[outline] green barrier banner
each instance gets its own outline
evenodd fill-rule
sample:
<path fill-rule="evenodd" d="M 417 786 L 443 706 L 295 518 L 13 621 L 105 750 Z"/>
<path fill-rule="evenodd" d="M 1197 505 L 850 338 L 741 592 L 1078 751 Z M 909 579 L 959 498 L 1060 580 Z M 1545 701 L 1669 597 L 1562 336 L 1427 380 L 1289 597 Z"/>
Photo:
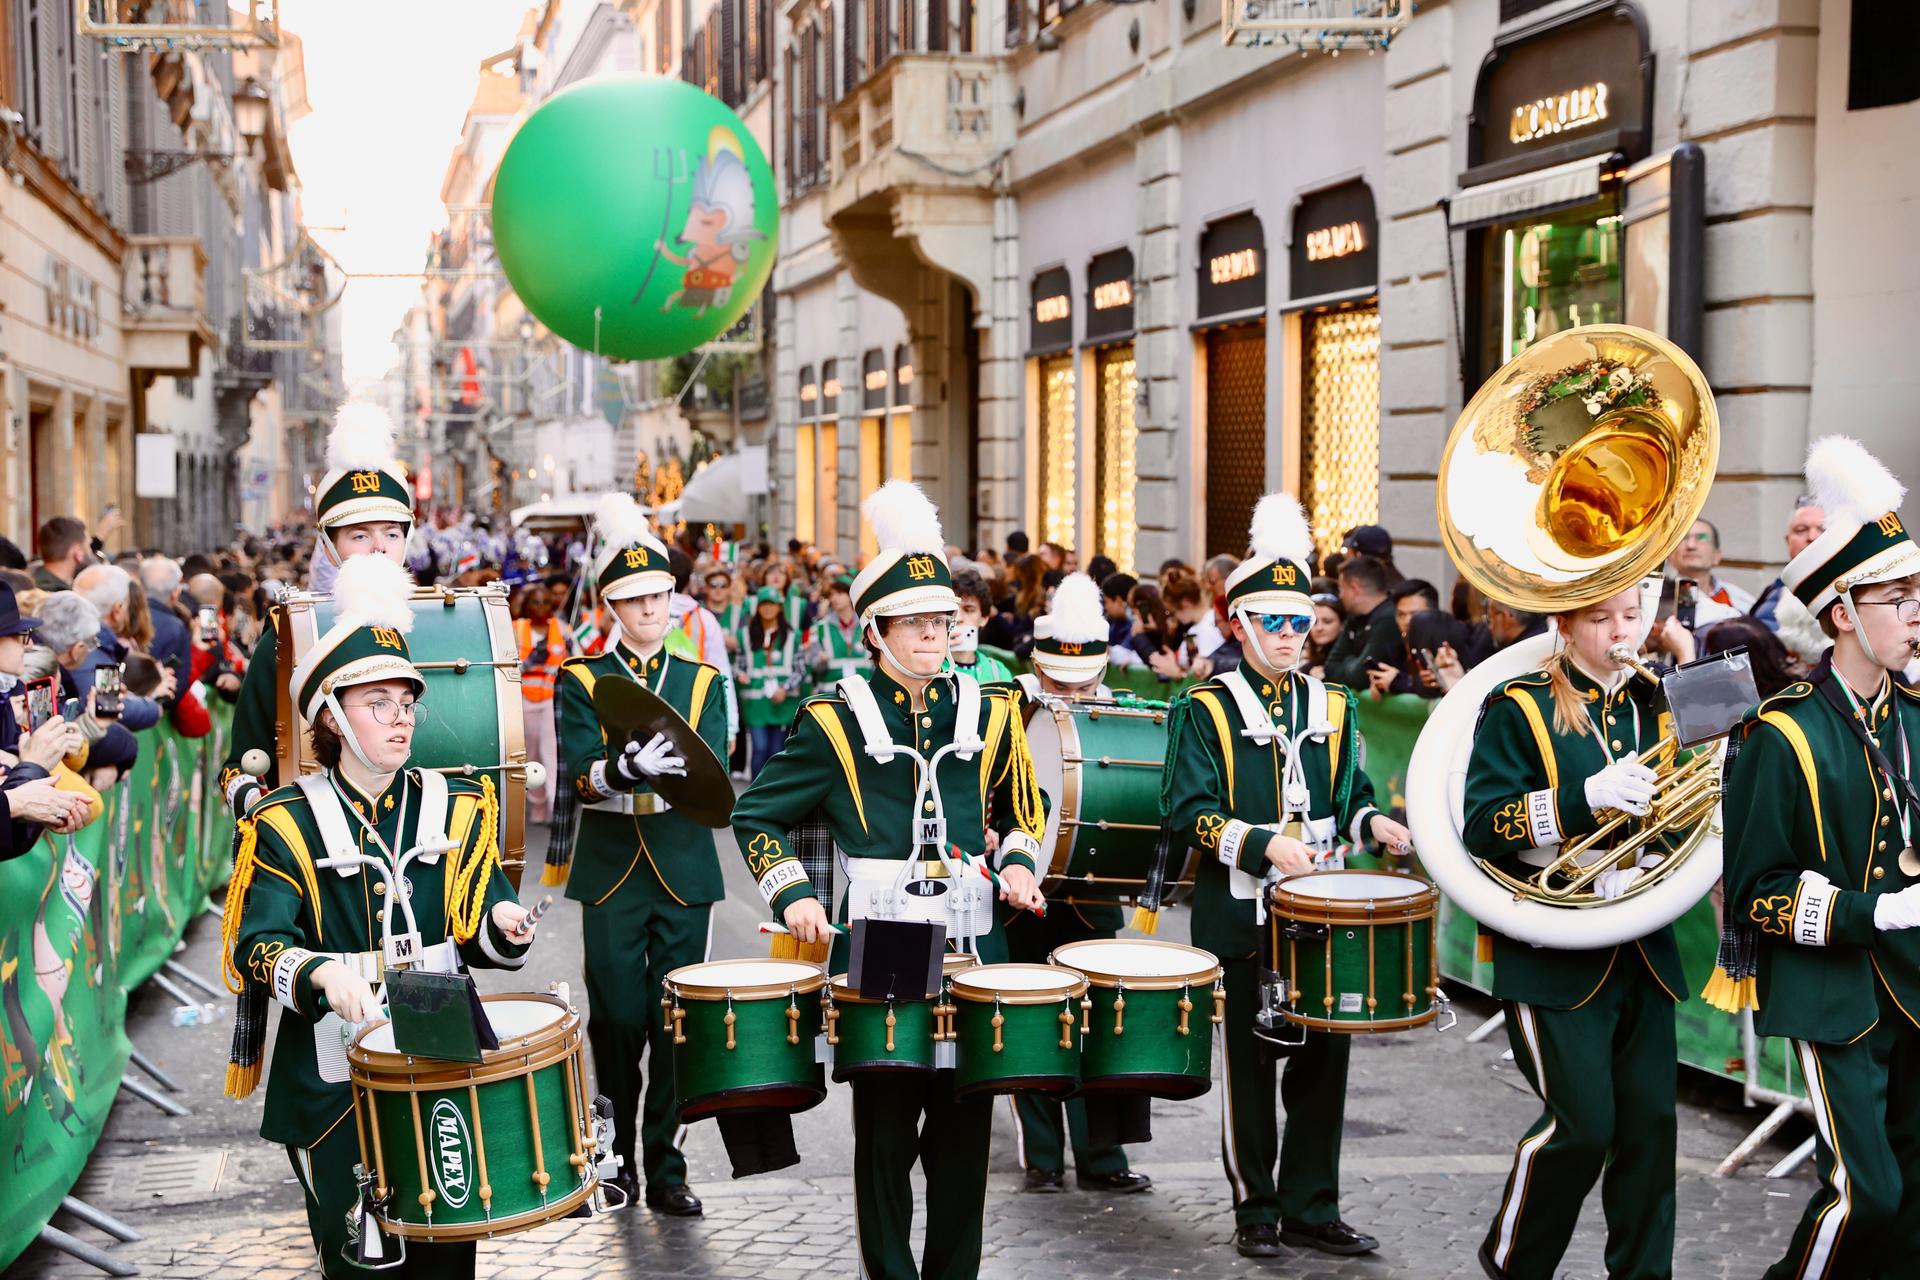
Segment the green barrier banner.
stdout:
<path fill-rule="evenodd" d="M 79 1177 L 104 1127 L 130 1053 L 124 1025 L 128 991 L 148 980 L 171 954 L 187 923 L 230 870 L 231 825 L 217 799 L 215 775 L 225 752 L 225 705 L 215 707 L 215 732 L 197 740 L 182 739 L 163 726 L 140 734 L 141 760 L 122 782 L 107 792 L 102 816 L 70 838 L 46 835 L 26 854 L 0 863 L 0 1147 L 6 1193 L 0 1200 L 0 1271 L 36 1239 Z"/>

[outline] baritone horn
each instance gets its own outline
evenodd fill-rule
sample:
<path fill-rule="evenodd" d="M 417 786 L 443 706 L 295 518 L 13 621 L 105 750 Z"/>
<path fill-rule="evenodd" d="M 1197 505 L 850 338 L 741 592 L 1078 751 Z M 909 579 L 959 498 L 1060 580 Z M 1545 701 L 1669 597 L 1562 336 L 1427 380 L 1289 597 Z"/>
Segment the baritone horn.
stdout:
<path fill-rule="evenodd" d="M 1704 376 L 1683 350 L 1655 334 L 1625 325 L 1593 325 L 1562 331 L 1534 344 L 1495 374 L 1468 403 L 1449 436 L 1440 467 L 1436 506 L 1443 545 L 1463 577 L 1492 600 L 1525 612 L 1555 614 L 1581 609 L 1638 586 L 1650 616 L 1649 583 L 1701 513 L 1717 462 L 1720 420 Z M 1717 750 L 1682 758 L 1676 740 L 1666 739 L 1644 756 L 1660 776 L 1655 800 L 1645 818 L 1609 817 L 1603 839 L 1625 838 L 1614 851 L 1599 854 L 1600 835 L 1554 850 L 1549 864 L 1524 877 L 1512 876 L 1471 855 L 1462 844 L 1465 777 L 1480 707 L 1494 686 L 1541 664 L 1555 649 L 1551 634 L 1515 644 L 1474 669 L 1441 700 L 1417 741 L 1408 774 L 1408 819 L 1427 871 L 1453 901 L 1480 922 L 1518 940 L 1566 950 L 1618 944 L 1672 921 L 1705 895 L 1719 875 Z M 1669 856 L 1616 900 L 1605 901 L 1591 889 L 1601 873 L 1657 843 Z"/>

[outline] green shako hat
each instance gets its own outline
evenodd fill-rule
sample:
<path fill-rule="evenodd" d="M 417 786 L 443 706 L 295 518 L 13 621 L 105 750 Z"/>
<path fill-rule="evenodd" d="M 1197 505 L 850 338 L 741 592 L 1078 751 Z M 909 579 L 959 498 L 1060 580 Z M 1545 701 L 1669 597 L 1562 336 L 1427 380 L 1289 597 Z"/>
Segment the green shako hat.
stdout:
<path fill-rule="evenodd" d="M 1049 612 L 1034 620 L 1034 642 L 1031 655 L 1035 667 L 1062 684 L 1078 684 L 1104 673 L 1107 663 L 1109 629 L 1099 588 L 1086 573 L 1077 572 L 1067 575 L 1055 589 Z"/>
<path fill-rule="evenodd" d="M 352 556 L 342 565 L 335 583 L 334 598 L 337 610 L 333 624 L 296 665 L 289 687 L 296 706 L 310 723 L 332 696 L 346 687 L 377 680 L 401 679 L 413 682 L 417 696 L 425 691 L 425 679 L 412 663 L 406 637 L 413 627 L 415 617 L 411 604 L 414 582 L 406 570 L 383 554 Z"/>
<path fill-rule="evenodd" d="M 1279 492 L 1263 496 L 1255 507 L 1250 524 L 1251 555 L 1230 574 L 1227 581 L 1228 609 L 1243 609 L 1249 613 L 1277 613 L 1313 615 L 1314 607 L 1309 593 L 1311 580 L 1308 564 L 1313 548 L 1313 535 L 1300 502 L 1290 494 Z"/>
<path fill-rule="evenodd" d="M 1783 572 L 1783 584 L 1816 616 L 1857 587 L 1920 574 L 1920 548 L 1911 540 L 1897 511 L 1906 489 L 1883 464 L 1856 441 L 1844 436 L 1827 436 L 1810 447 L 1805 471 L 1815 503 L 1826 511 L 1826 531 L 1794 557 Z"/>
<path fill-rule="evenodd" d="M 611 601 L 633 598 L 673 590 L 675 583 L 666 546 L 649 530 L 645 511 L 626 493 L 610 493 L 602 499 L 596 511 L 595 529 L 604 543 L 593 564 L 601 599 Z"/>
<path fill-rule="evenodd" d="M 851 592 L 853 606 L 863 622 L 879 616 L 901 616 L 937 612 L 958 612 L 959 605 L 945 553 L 945 543 L 936 508 L 915 483 L 892 479 L 867 498 L 861 510 L 881 549 L 853 581 Z"/>
<path fill-rule="evenodd" d="M 385 410 L 369 401 L 350 400 L 339 407 L 328 439 L 328 468 L 315 491 L 315 523 L 322 531 L 377 521 L 393 521 L 411 526 L 414 521 L 413 500 L 404 465 L 396 459 L 393 422 Z"/>

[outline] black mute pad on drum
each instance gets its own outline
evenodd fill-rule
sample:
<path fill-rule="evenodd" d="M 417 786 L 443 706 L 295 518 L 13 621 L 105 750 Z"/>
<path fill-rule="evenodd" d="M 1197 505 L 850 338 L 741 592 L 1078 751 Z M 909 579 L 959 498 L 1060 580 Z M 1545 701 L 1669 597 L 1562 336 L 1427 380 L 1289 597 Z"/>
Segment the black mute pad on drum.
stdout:
<path fill-rule="evenodd" d="M 396 1048 L 403 1054 L 445 1061 L 482 1063 L 484 1052 L 498 1050 L 498 1041 L 471 976 L 406 969 L 386 973 L 386 993 L 391 1014 Z"/>
<path fill-rule="evenodd" d="M 891 999 L 901 1003 L 925 1000 L 941 989 L 945 926 L 932 923 L 864 919 L 853 922 L 849 981 L 863 999 L 879 1001 Z"/>
<path fill-rule="evenodd" d="M 1091 1147 L 1108 1147 L 1152 1141 L 1150 1096 L 1139 1093 L 1106 1092 L 1082 1094 Z"/>
<path fill-rule="evenodd" d="M 799 1160 L 790 1116 L 783 1114 L 721 1113 L 716 1119 L 732 1168 L 732 1178 L 737 1179 L 779 1170 L 798 1164 Z"/>

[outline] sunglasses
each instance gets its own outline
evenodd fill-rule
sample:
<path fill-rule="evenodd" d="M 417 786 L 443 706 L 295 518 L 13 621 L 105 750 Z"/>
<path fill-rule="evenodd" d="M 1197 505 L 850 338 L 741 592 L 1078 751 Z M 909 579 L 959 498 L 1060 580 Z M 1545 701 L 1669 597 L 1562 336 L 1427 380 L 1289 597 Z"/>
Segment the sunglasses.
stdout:
<path fill-rule="evenodd" d="M 1270 614 L 1258 614 L 1262 630 L 1269 635 L 1288 633 L 1306 634 L 1311 628 L 1315 620 L 1312 615 L 1292 614 Z"/>

